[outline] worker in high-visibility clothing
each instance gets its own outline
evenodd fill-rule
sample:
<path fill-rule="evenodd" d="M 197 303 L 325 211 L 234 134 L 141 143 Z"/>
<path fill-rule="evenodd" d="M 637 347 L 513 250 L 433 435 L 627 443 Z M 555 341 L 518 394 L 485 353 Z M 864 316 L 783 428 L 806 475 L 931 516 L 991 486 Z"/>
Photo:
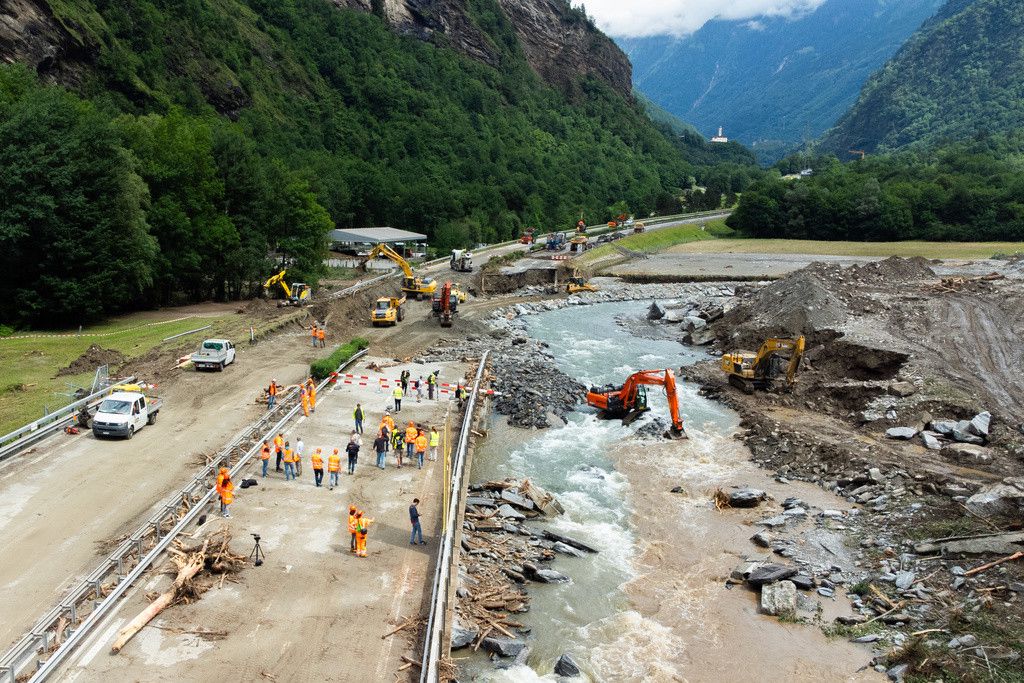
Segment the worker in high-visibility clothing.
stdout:
<path fill-rule="evenodd" d="M 270 444 L 266 441 L 264 441 L 261 448 L 260 457 L 262 464 L 262 477 L 266 479 L 268 472 L 268 467 L 270 458 L 271 450 Z"/>
<path fill-rule="evenodd" d="M 315 411 L 317 394 L 316 383 L 314 379 L 311 376 L 307 381 L 307 391 L 309 396 L 310 402 L 310 407 L 313 413 Z"/>
<path fill-rule="evenodd" d="M 316 487 L 321 487 L 323 476 L 323 464 L 322 449 L 317 447 L 311 457 L 312 468 Z"/>
<path fill-rule="evenodd" d="M 296 473 L 295 464 L 297 461 L 297 457 L 296 452 L 291 449 L 290 442 L 285 442 L 284 451 L 284 468 L 286 480 L 292 480 L 296 479 Z"/>
<path fill-rule="evenodd" d="M 321 348 L 325 348 L 325 328 L 319 328 L 316 334 L 317 342 Z"/>
<path fill-rule="evenodd" d="M 424 430 L 419 430 L 418 434 L 415 440 L 415 449 L 418 465 L 418 469 L 422 469 L 426 453 L 428 446 L 429 440 Z"/>
<path fill-rule="evenodd" d="M 354 553 L 356 552 L 357 529 L 357 517 L 358 511 L 355 505 L 350 505 L 348 519 L 348 529 L 351 536 L 351 544 L 350 551 Z"/>
<path fill-rule="evenodd" d="M 216 478 L 215 491 L 221 499 L 220 511 L 224 514 L 225 510 L 222 495 L 224 481 L 229 478 L 229 470 L 225 467 L 220 467 Z"/>
<path fill-rule="evenodd" d="M 432 426 L 429 436 L 430 461 L 435 461 L 437 460 L 440 435 L 436 427 Z"/>
<path fill-rule="evenodd" d="M 393 393 L 394 404 L 395 408 L 395 412 L 400 412 L 401 408 L 401 402 L 404 395 L 404 391 L 400 385 L 394 388 Z"/>
<path fill-rule="evenodd" d="M 233 493 L 234 485 L 230 478 L 230 474 L 226 473 L 220 487 L 221 510 L 223 517 L 230 518 L 229 507 L 233 501 Z"/>
<path fill-rule="evenodd" d="M 413 456 L 416 439 L 418 437 L 419 431 L 413 421 L 410 421 L 405 431 L 405 438 L 404 438 L 406 450 L 406 456 L 411 460 Z"/>
<path fill-rule="evenodd" d="M 311 333 L 312 347 L 316 348 L 318 344 L 318 325 L 314 322 L 310 329 Z"/>
<path fill-rule="evenodd" d="M 304 386 L 300 388 L 300 399 L 303 412 L 306 417 L 309 417 L 310 411 L 310 398 L 308 392 Z"/>
<path fill-rule="evenodd" d="M 268 408 L 273 409 L 275 405 L 278 391 L 278 388 L 275 380 L 272 379 L 269 386 L 267 390 L 268 402 Z"/>
<path fill-rule="evenodd" d="M 280 472 L 282 469 L 284 443 L 283 434 L 279 433 L 273 440 L 273 444 L 276 452 L 276 467 L 275 471 Z"/>
<path fill-rule="evenodd" d="M 358 511 L 356 515 L 356 553 L 357 557 L 367 557 L 366 540 L 369 526 L 374 520 L 365 516 L 362 511 Z"/>
<path fill-rule="evenodd" d="M 403 431 L 396 429 L 391 433 L 391 444 L 396 456 L 397 462 L 397 467 L 401 468 L 403 465 L 403 455 L 405 451 L 403 444 L 405 436 Z"/>
<path fill-rule="evenodd" d="M 338 484 L 338 480 L 340 469 L 340 462 L 339 449 L 335 448 L 328 459 L 329 489 L 332 490 Z"/>

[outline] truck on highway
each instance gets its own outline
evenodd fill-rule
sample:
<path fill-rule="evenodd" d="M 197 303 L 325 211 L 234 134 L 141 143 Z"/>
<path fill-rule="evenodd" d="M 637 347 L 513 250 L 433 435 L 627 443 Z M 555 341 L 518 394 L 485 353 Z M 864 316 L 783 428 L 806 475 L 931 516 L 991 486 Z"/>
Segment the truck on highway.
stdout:
<path fill-rule="evenodd" d="M 133 384 L 115 386 L 110 394 L 99 405 L 92 421 L 93 434 L 97 437 L 120 437 L 131 439 L 136 432 L 148 425 L 153 425 L 162 406 L 162 399 L 147 394 L 148 386 Z"/>
<path fill-rule="evenodd" d="M 208 339 L 203 342 L 198 351 L 191 356 L 191 360 L 196 370 L 214 370 L 221 371 L 229 364 L 234 362 L 236 355 L 236 349 L 231 341 L 224 339 Z"/>

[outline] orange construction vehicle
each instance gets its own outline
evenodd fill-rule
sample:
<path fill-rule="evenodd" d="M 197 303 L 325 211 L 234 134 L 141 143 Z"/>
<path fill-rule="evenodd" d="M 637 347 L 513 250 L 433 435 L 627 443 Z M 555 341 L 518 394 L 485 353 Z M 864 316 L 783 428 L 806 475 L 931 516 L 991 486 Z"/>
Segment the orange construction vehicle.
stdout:
<path fill-rule="evenodd" d="M 672 424 L 671 430 L 665 435 L 675 438 L 683 438 L 685 434 L 682 420 L 679 411 L 675 375 L 671 369 L 640 371 L 630 376 L 622 386 L 609 385 L 604 387 L 592 387 L 587 393 L 587 401 L 590 406 L 599 409 L 602 418 L 621 418 L 627 425 L 649 409 L 646 386 L 663 386 L 668 400 Z"/>
<path fill-rule="evenodd" d="M 456 314 L 459 301 L 458 294 L 453 292 L 453 286 L 451 281 L 446 281 L 440 290 L 433 295 L 432 309 L 433 315 L 439 318 L 442 327 L 451 327 Z"/>

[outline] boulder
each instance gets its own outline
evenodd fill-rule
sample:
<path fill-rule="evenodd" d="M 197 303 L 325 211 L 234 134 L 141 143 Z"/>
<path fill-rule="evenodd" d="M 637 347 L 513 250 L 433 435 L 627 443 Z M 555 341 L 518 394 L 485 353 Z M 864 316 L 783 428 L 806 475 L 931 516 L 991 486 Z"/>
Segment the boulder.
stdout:
<path fill-rule="evenodd" d="M 959 443 L 953 443 L 945 446 L 942 450 L 949 455 L 962 459 L 974 460 L 984 462 L 991 460 L 991 453 L 990 449 L 979 445 Z"/>
<path fill-rule="evenodd" d="M 903 397 L 908 397 L 916 393 L 916 387 L 911 382 L 903 381 L 891 383 L 888 388 L 890 393 L 896 396 Z"/>
<path fill-rule="evenodd" d="M 553 546 L 554 551 L 565 555 L 577 557 L 584 557 L 585 553 L 580 550 L 561 542 L 555 542 Z"/>
<path fill-rule="evenodd" d="M 787 524 L 789 518 L 784 515 L 776 515 L 776 516 L 760 520 L 756 524 L 760 526 L 765 526 L 771 528 L 779 526 L 783 526 Z"/>
<path fill-rule="evenodd" d="M 991 414 L 986 411 L 978 414 L 969 422 L 968 431 L 977 436 L 986 439 L 988 439 L 991 420 Z"/>
<path fill-rule="evenodd" d="M 497 511 L 497 516 L 507 518 L 518 520 L 524 520 L 525 516 L 507 504 L 502 504 Z"/>
<path fill-rule="evenodd" d="M 908 440 L 913 438 L 917 434 L 917 430 L 912 427 L 894 427 L 886 430 L 886 437 L 893 439 Z"/>
<path fill-rule="evenodd" d="M 884 482 L 885 478 L 880 469 L 875 467 L 868 469 L 868 476 L 873 483 L 879 484 Z"/>
<path fill-rule="evenodd" d="M 966 503 L 966 507 L 972 512 L 981 516 L 986 517 L 997 515 L 1005 515 L 1012 516 L 1024 513 L 1024 477 L 1008 477 L 1002 483 L 988 487 L 971 496 Z"/>
<path fill-rule="evenodd" d="M 754 586 L 763 586 L 787 579 L 797 574 L 797 567 L 769 563 L 761 566 L 753 570 L 748 576 L 747 581 Z"/>
<path fill-rule="evenodd" d="M 931 430 L 940 434 L 947 436 L 952 436 L 953 431 L 958 426 L 956 421 L 945 420 L 933 421 L 929 425 Z"/>
<path fill-rule="evenodd" d="M 736 581 L 743 581 L 747 580 L 752 572 L 763 564 L 762 562 L 752 561 L 748 561 L 739 565 L 733 569 L 730 575 L 730 578 Z"/>
<path fill-rule="evenodd" d="M 683 321 L 683 325 L 690 333 L 700 330 L 702 330 L 707 327 L 707 322 L 702 318 L 695 316 L 687 316 Z"/>
<path fill-rule="evenodd" d="M 730 492 L 728 496 L 729 498 L 729 506 L 737 508 L 751 508 L 755 507 L 761 502 L 767 499 L 767 495 L 764 491 L 748 488 L 742 488 Z"/>
<path fill-rule="evenodd" d="M 805 575 L 798 574 L 790 578 L 789 581 L 793 583 L 798 589 L 808 591 L 814 589 L 814 581 L 812 577 Z"/>
<path fill-rule="evenodd" d="M 648 309 L 647 315 L 647 319 L 653 321 L 661 320 L 665 315 L 665 310 L 655 300 Z"/>
<path fill-rule="evenodd" d="M 569 654 L 565 653 L 560 656 L 554 667 L 554 673 L 559 676 L 566 677 L 578 677 L 581 673 L 581 669 L 575 661 Z"/>
<path fill-rule="evenodd" d="M 666 310 L 663 319 L 665 322 L 678 323 L 685 321 L 687 311 L 681 308 L 675 308 Z"/>
<path fill-rule="evenodd" d="M 682 343 L 695 346 L 703 346 L 711 344 L 715 339 L 714 334 L 706 328 L 702 330 L 688 331 L 683 334 Z"/>
<path fill-rule="evenodd" d="M 937 433 L 933 432 L 924 431 L 920 434 L 923 445 L 930 450 L 942 450 L 942 443 L 939 439 Z"/>
<path fill-rule="evenodd" d="M 961 421 L 953 431 L 951 436 L 956 442 L 978 445 L 982 445 L 986 442 L 983 438 L 974 434 L 970 430 L 970 422 L 966 421 Z"/>
<path fill-rule="evenodd" d="M 530 579 L 540 583 L 569 583 L 570 579 L 568 576 L 551 569 L 538 569 L 529 576 Z"/>
<path fill-rule="evenodd" d="M 895 585 L 897 589 L 904 590 L 909 589 L 916 579 L 916 574 L 908 571 L 897 571 L 896 574 Z"/>
<path fill-rule="evenodd" d="M 479 635 L 479 629 L 476 625 L 464 623 L 456 617 L 451 629 L 451 646 L 452 650 L 466 647 L 473 643 Z"/>
<path fill-rule="evenodd" d="M 783 580 L 776 583 L 762 587 L 760 599 L 761 608 L 764 613 L 774 616 L 791 616 L 795 614 L 797 597 L 796 586 L 792 581 Z"/>
<path fill-rule="evenodd" d="M 527 646 L 523 640 L 492 637 L 487 637 L 482 642 L 482 647 L 489 652 L 496 654 L 501 657 L 515 657 Z"/>
<path fill-rule="evenodd" d="M 765 548 L 771 547 L 772 536 L 766 532 L 762 531 L 753 535 L 750 539 L 755 545 Z"/>

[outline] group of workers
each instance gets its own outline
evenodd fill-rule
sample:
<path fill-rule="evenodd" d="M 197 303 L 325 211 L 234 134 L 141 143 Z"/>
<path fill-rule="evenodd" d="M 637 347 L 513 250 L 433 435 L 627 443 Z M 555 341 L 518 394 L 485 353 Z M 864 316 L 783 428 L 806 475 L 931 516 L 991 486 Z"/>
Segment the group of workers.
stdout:
<path fill-rule="evenodd" d="M 312 346 L 315 348 L 325 348 L 326 345 L 325 340 L 326 334 L 325 327 L 320 326 L 315 320 L 310 328 L 311 332 Z"/>
<path fill-rule="evenodd" d="M 404 369 L 392 393 L 395 413 L 401 411 L 403 398 L 410 395 L 410 389 L 416 393 L 416 403 L 422 402 L 424 386 L 426 387 L 428 400 L 434 400 L 435 392 L 439 394 L 438 387 L 438 379 L 439 371 L 431 372 L 425 380 L 422 375 L 416 380 L 411 380 L 411 373 Z M 457 386 L 454 394 L 460 409 L 468 396 L 468 392 L 465 386 L 460 382 Z"/>
<path fill-rule="evenodd" d="M 303 413 L 306 417 L 315 412 L 317 396 L 316 382 L 311 376 L 299 385 L 299 397 Z M 278 384 L 273 378 L 265 392 L 268 408 L 273 409 L 276 404 L 277 396 L 284 387 Z"/>

